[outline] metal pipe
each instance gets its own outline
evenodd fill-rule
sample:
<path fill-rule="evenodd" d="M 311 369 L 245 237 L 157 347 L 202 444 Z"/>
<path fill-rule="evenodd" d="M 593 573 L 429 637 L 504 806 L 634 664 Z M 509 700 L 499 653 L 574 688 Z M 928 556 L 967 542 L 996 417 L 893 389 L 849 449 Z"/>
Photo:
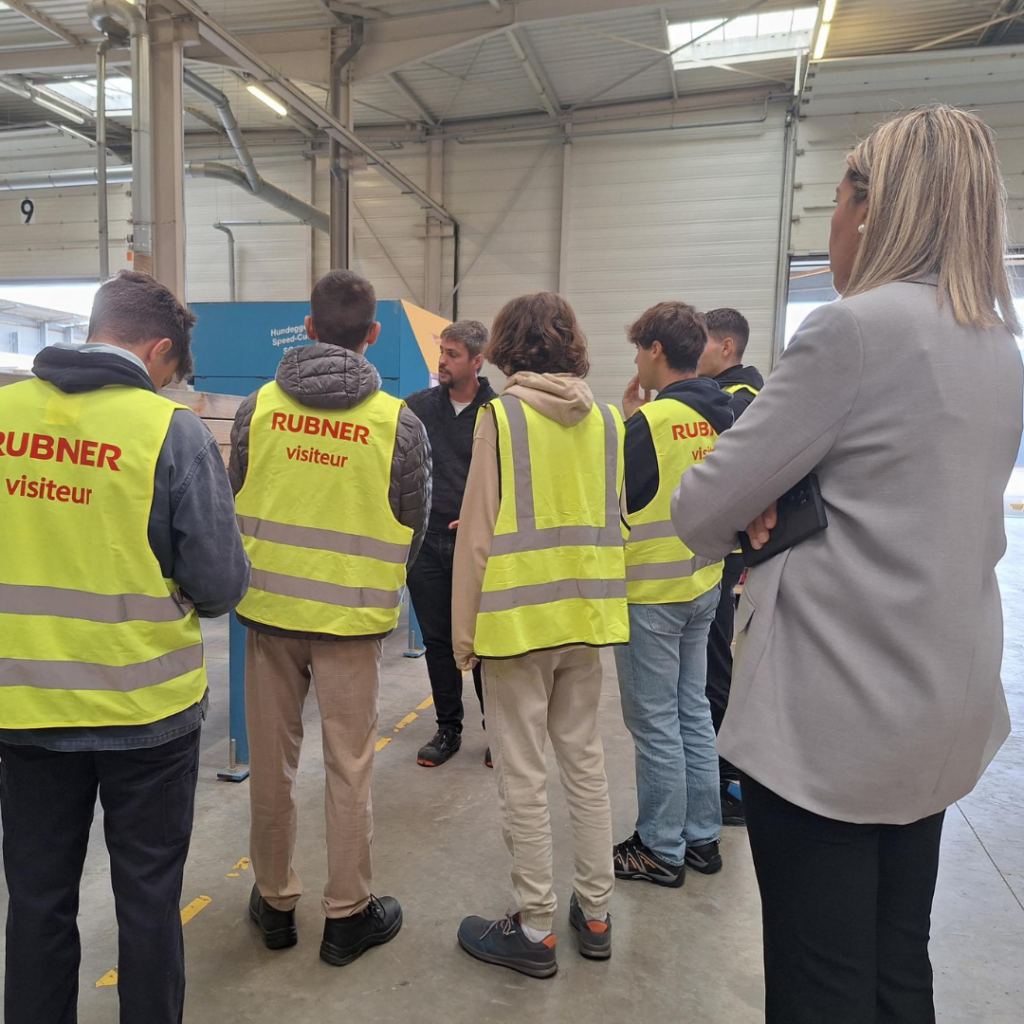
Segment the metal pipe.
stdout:
<path fill-rule="evenodd" d="M 335 269 L 345 269 L 349 267 L 351 254 L 349 246 L 351 194 L 350 172 L 342 164 L 342 146 L 335 138 L 331 138 L 329 150 L 330 212 L 330 255 L 331 267 Z M 341 102 L 343 85 L 343 76 L 346 68 L 361 50 L 364 41 L 365 27 L 362 19 L 357 19 L 352 23 L 350 45 L 333 61 L 331 68 L 329 102 L 331 115 L 338 120 L 342 120 Z"/>
<path fill-rule="evenodd" d="M 126 39 L 130 39 L 132 90 L 132 163 L 135 170 L 132 186 L 132 246 L 136 268 L 147 273 L 152 273 L 154 220 L 153 207 L 153 167 L 151 121 L 149 47 L 148 23 L 139 8 L 126 0 L 90 0 L 86 8 L 90 22 L 110 43 L 123 45 Z"/>
<path fill-rule="evenodd" d="M 107 52 L 110 47 L 110 41 L 104 38 L 97 47 L 96 114 L 97 176 L 99 271 L 100 281 L 106 281 L 110 276 L 109 255 L 109 233 L 107 177 L 106 124 L 106 84 Z"/>
<path fill-rule="evenodd" d="M 214 229 L 222 232 L 227 236 L 228 244 L 228 266 L 229 288 L 229 302 L 236 302 L 236 280 L 235 257 L 235 241 L 233 233 L 230 228 L 219 222 L 212 225 Z"/>
<path fill-rule="evenodd" d="M 263 180 L 256 168 L 253 159 L 231 107 L 228 97 L 221 91 L 187 68 L 183 73 L 184 84 L 213 103 L 221 122 L 254 194 L 258 194 L 263 186 Z"/>
<path fill-rule="evenodd" d="M 0 191 L 10 191 L 87 186 L 94 186 L 98 184 L 98 169 L 94 167 L 68 170 L 47 171 L 15 172 L 0 176 Z M 107 169 L 107 184 L 130 184 L 132 180 L 132 166 L 118 166 Z"/>

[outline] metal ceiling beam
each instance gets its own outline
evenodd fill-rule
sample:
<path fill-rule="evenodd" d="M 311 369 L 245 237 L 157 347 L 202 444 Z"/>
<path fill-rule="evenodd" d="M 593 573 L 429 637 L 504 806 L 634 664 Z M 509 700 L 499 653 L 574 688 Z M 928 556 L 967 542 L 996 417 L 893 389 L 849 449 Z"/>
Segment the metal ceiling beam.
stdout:
<path fill-rule="evenodd" d="M 521 63 L 528 78 L 542 105 L 552 119 L 558 119 L 561 106 L 540 62 L 527 37 L 518 35 L 516 28 L 506 29 L 506 36 L 517 58 Z"/>
<path fill-rule="evenodd" d="M 201 37 L 234 60 L 239 68 L 266 86 L 293 110 L 311 122 L 353 154 L 364 157 L 375 170 L 390 181 L 404 194 L 412 196 L 422 208 L 430 210 L 445 223 L 454 224 L 454 218 L 422 188 L 406 176 L 367 144 L 361 140 L 336 117 L 327 111 L 229 32 L 192 0 L 167 0 L 176 9 L 192 17 L 198 25 Z"/>
<path fill-rule="evenodd" d="M 1007 22 L 1013 21 L 1024 17 L 1024 10 L 1014 12 L 992 18 L 956 32 L 949 34 L 911 48 L 909 52 L 917 52 L 935 47 L 963 36 L 982 31 L 986 31 L 992 27 Z"/>
<path fill-rule="evenodd" d="M 426 124 L 432 127 L 437 126 L 437 119 L 412 88 L 396 73 L 390 73 L 387 77 L 396 90 L 415 107 Z"/>
<path fill-rule="evenodd" d="M 14 50 L 0 53 L 0 75 L 17 74 L 48 74 L 86 72 L 95 71 L 96 63 L 96 46 L 89 44 L 72 47 L 67 46 Z M 117 48 L 109 51 L 108 66 L 130 64 L 130 54 L 128 48 Z"/>
<path fill-rule="evenodd" d="M 663 5 L 658 12 L 662 25 L 668 69 L 670 75 L 673 98 L 679 100 L 679 92 L 674 60 L 670 55 L 671 43 L 668 26 L 668 19 L 666 9 Z"/>
<path fill-rule="evenodd" d="M 80 46 L 84 44 L 84 40 L 67 30 L 23 0 L 5 0 L 5 5 L 11 9 L 21 14 L 29 20 L 73 46 Z"/>

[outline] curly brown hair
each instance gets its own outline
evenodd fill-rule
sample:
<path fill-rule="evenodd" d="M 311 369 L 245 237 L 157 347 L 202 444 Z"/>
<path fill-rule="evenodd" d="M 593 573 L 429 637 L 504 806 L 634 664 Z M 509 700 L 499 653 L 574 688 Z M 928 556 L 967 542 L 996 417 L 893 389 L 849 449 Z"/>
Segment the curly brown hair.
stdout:
<path fill-rule="evenodd" d="M 585 378 L 590 369 L 586 338 L 571 306 L 565 298 L 552 292 L 539 292 L 514 298 L 504 306 L 494 320 L 485 357 L 508 376 L 518 372 L 563 373 Z"/>

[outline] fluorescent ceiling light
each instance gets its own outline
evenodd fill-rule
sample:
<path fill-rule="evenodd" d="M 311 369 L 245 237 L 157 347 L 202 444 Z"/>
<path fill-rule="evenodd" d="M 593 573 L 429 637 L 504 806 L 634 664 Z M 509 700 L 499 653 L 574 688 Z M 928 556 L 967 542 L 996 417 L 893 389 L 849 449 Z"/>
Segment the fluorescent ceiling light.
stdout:
<path fill-rule="evenodd" d="M 85 119 L 73 111 L 34 92 L 31 98 L 33 102 L 50 110 L 80 125 L 85 125 Z"/>
<path fill-rule="evenodd" d="M 824 0 L 823 14 L 822 19 L 824 23 L 830 23 L 833 19 L 838 2 L 838 0 Z"/>
<path fill-rule="evenodd" d="M 279 116 L 283 117 L 287 116 L 288 112 L 287 108 L 275 97 L 265 91 L 255 84 L 248 84 L 246 88 L 248 92 L 276 112 Z"/>
<path fill-rule="evenodd" d="M 718 18 L 668 23 L 670 49 L 674 51 L 673 62 L 676 70 L 699 68 L 704 61 L 735 63 L 775 59 L 796 54 L 810 48 L 819 10 L 813 6 L 802 6 L 789 9 L 742 15 L 730 19 Z"/>
<path fill-rule="evenodd" d="M 823 22 L 820 28 L 813 52 L 813 60 L 821 60 L 824 56 L 827 46 L 831 25 L 829 22 Z"/>

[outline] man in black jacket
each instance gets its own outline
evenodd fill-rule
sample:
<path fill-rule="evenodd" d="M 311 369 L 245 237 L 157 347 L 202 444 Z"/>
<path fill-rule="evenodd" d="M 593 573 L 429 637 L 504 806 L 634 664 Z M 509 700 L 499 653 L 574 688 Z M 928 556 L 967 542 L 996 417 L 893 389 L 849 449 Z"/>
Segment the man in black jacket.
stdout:
<path fill-rule="evenodd" d="M 742 365 L 742 361 L 749 338 L 749 322 L 735 309 L 723 308 L 710 311 L 705 316 L 708 327 L 708 342 L 698 367 L 699 373 L 716 381 L 729 396 L 734 418 L 738 418 L 764 386 L 763 376 L 755 367 Z M 731 686 L 733 662 L 732 651 L 735 611 L 734 591 L 742 576 L 744 569 L 741 553 L 734 553 L 726 558 L 719 607 L 709 634 L 708 649 L 707 695 L 710 702 L 716 734 L 720 729 L 728 703 Z M 738 772 L 729 762 L 722 760 L 720 764 L 723 824 L 737 827 L 745 824 L 744 808 L 736 790 L 739 781 Z"/>
<path fill-rule="evenodd" d="M 435 736 L 418 752 L 417 763 L 427 768 L 441 765 L 460 749 L 464 715 L 462 674 L 456 666 L 452 646 L 451 604 L 453 560 L 457 526 L 471 458 L 473 434 L 479 408 L 497 396 L 486 379 L 479 377 L 488 330 L 479 321 L 458 321 L 442 331 L 439 359 L 439 386 L 414 393 L 406 401 L 425 426 L 433 454 L 434 480 L 433 505 L 420 556 L 409 572 L 408 585 L 423 635 L 438 727 Z M 482 708 L 482 691 L 479 665 L 473 671 L 476 692 Z M 491 766 L 489 748 L 485 760 Z"/>

